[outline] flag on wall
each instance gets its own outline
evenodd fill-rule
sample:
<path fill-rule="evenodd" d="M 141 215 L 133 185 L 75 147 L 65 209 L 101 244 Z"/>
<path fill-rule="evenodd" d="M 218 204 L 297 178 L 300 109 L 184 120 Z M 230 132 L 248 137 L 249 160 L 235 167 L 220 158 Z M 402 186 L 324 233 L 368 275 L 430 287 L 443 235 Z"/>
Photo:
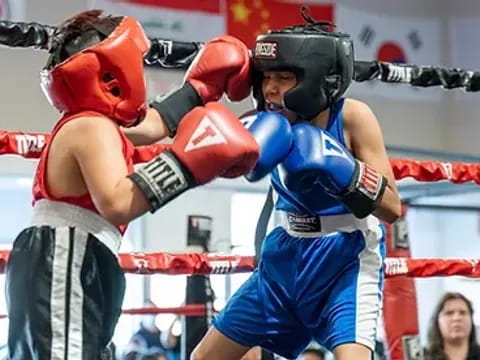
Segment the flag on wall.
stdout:
<path fill-rule="evenodd" d="M 271 29 L 278 29 L 287 26 L 305 23 L 300 14 L 301 3 L 291 3 L 278 0 L 226 0 L 227 24 L 227 32 L 245 42 L 249 47 L 253 47 L 257 35 Z M 312 16 L 315 20 L 322 21 L 334 21 L 334 6 L 331 4 L 309 4 Z"/>
<path fill-rule="evenodd" d="M 356 60 L 377 60 L 386 62 L 414 64 L 419 65 L 442 65 L 442 57 L 441 24 L 439 19 L 420 17 L 393 16 L 361 10 L 342 5 L 336 5 L 336 21 L 339 30 L 351 34 L 354 41 L 355 55 Z M 358 89 L 364 95 L 377 95 L 385 97 L 414 100 L 437 100 L 442 90 L 432 88 L 424 89 L 409 87 L 405 85 L 383 84 L 376 82 L 356 84 L 351 89 Z"/>
<path fill-rule="evenodd" d="M 241 39 L 248 45 L 252 46 L 257 35 L 262 32 L 304 22 L 300 14 L 301 4 L 287 2 L 280 0 L 91 0 L 90 7 L 103 9 L 108 12 L 132 16 L 138 19 L 142 24 L 149 36 L 184 41 L 206 41 L 218 35 L 227 33 Z M 330 4 L 310 4 L 312 18 L 319 20 L 334 21 L 334 6 Z"/>
<path fill-rule="evenodd" d="M 190 1 L 182 0 L 92 0 L 90 4 L 90 8 L 99 8 L 111 13 L 133 16 L 140 22 L 149 36 L 154 37 L 183 41 L 206 41 L 214 37 L 225 33 L 225 23 L 220 0 L 194 0 Z"/>

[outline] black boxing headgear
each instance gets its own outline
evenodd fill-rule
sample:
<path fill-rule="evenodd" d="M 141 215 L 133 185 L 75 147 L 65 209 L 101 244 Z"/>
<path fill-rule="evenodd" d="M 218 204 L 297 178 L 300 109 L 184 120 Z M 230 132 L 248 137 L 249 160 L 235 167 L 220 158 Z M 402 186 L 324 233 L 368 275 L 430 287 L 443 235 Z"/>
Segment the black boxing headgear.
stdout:
<path fill-rule="evenodd" d="M 295 87 L 285 93 L 283 100 L 283 107 L 297 114 L 299 120 L 310 120 L 339 100 L 351 83 L 354 72 L 354 56 L 352 39 L 348 34 L 337 32 L 332 32 L 325 29 L 325 23 L 316 23 L 310 18 L 308 19 L 302 14 L 309 24 L 293 26 L 276 31 L 272 30 L 257 37 L 254 52 L 253 95 L 257 102 L 257 109 L 261 111 L 265 110 L 265 101 L 262 90 L 263 71 L 291 71 L 296 75 L 297 83 Z"/>

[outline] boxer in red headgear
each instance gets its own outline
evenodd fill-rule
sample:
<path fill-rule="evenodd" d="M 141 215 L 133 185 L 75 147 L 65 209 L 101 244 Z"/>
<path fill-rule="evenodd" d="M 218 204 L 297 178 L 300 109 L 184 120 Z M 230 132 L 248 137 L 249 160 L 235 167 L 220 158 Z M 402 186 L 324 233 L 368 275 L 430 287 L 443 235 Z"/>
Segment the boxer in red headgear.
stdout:
<path fill-rule="evenodd" d="M 108 25 L 104 24 L 97 25 L 83 33 L 74 40 L 68 40 L 73 35 L 68 32 L 54 40 L 49 60 L 41 75 L 41 82 L 43 90 L 50 101 L 56 108 L 67 115 L 64 119 L 68 118 L 70 114 L 77 114 L 82 111 L 94 111 L 109 117 L 124 126 L 129 126 L 144 118 L 146 111 L 145 99 L 146 95 L 145 81 L 143 71 L 143 57 L 149 47 L 149 40 L 135 19 L 129 17 L 121 18 L 110 18 Z M 112 25 L 119 23 L 112 31 Z"/>
<path fill-rule="evenodd" d="M 168 123 L 155 107 L 146 110 L 145 98 L 146 88 L 143 73 L 143 56 L 150 45 L 141 27 L 133 18 L 102 16 L 102 11 L 94 10 L 79 14 L 63 23 L 56 32 L 50 50 L 51 55 L 42 75 L 42 86 L 51 103 L 62 113 L 42 153 L 34 179 L 34 211 L 30 225 L 20 233 L 14 243 L 7 268 L 7 301 L 10 320 L 8 342 L 10 360 L 90 360 L 105 359 L 105 349 L 113 334 L 121 309 L 125 287 L 124 275 L 117 258 L 123 232 L 130 221 L 149 210 L 153 212 L 188 189 L 208 182 L 219 176 L 239 176 L 252 169 L 258 157 L 258 146 L 251 135 L 228 109 L 217 103 L 209 103 L 181 113 L 177 118 L 170 113 Z M 141 122 L 145 116 L 166 129 L 165 134 L 172 134 L 171 127 L 175 126 L 176 138 L 156 157 L 136 172 L 133 167 L 133 146 L 120 129 Z M 199 60 L 200 75 L 188 93 L 201 89 L 201 75 L 208 77 L 209 65 Z M 216 96 L 221 96 L 227 77 L 216 80 Z M 238 71 L 229 69 L 233 77 Z"/>

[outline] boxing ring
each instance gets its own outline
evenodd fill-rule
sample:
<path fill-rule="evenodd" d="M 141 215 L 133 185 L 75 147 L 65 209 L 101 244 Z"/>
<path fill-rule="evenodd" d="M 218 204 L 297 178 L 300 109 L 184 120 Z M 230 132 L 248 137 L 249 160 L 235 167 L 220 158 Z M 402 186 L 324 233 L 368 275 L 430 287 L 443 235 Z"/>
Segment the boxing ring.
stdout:
<path fill-rule="evenodd" d="M 420 359 L 419 331 L 414 278 L 457 276 L 480 278 L 480 258 L 462 259 L 434 258 L 412 258 L 409 246 L 404 217 L 392 225 L 386 224 L 387 234 L 387 257 L 384 263 L 385 288 L 383 313 L 389 358 L 394 360 L 409 359 Z M 154 276 L 158 274 L 171 275 L 223 275 L 252 272 L 256 267 L 255 255 L 246 256 L 200 253 L 121 253 L 118 258 L 125 273 Z M 440 86 L 446 89 L 462 88 L 466 91 L 480 91 L 480 72 L 424 66 L 394 64 L 375 61 L 356 61 L 355 66 L 355 82 L 378 80 L 389 83 L 400 83 L 423 87 Z M 406 159 L 389 159 L 397 181 L 408 178 L 421 182 L 432 182 L 447 181 L 454 184 L 474 183 L 480 185 L 480 164 L 460 162 L 426 161 Z M 46 49 L 54 27 L 33 23 L 19 23 L 0 21 L 0 44 L 15 47 L 30 47 L 42 50 Z M 203 44 L 179 42 L 160 39 L 152 39 L 152 46 L 144 61 L 151 66 L 183 68 L 189 64 Z M 0 155 L 15 155 L 31 159 L 39 158 L 44 145 L 49 141 L 49 134 L 0 131 Z M 124 314 L 150 314 L 173 313 L 190 317 L 207 317 L 212 310 L 211 305 L 204 303 L 188 303 L 181 307 L 124 309 Z M 162 145 L 136 147 L 134 158 L 135 163 L 147 162 L 164 149 Z M 5 272 L 9 251 L 0 251 L 0 273 Z M 410 312 L 410 316 L 404 316 L 404 311 Z M 0 319 L 7 316 L 0 313 Z"/>
<path fill-rule="evenodd" d="M 476 278 L 480 277 L 480 259 L 411 258 L 404 217 L 392 225 L 385 224 L 387 231 L 387 257 L 384 263 L 385 286 L 384 295 L 384 321 L 390 359 L 420 359 L 418 352 L 420 350 L 418 337 L 419 331 L 414 278 L 442 277 L 455 275 Z M 121 253 L 118 258 L 125 273 L 141 275 L 224 275 L 240 273 L 249 273 L 255 269 L 255 255 L 247 256 L 201 253 L 167 253 L 163 252 L 141 253 Z M 480 164 L 459 162 L 423 161 L 403 159 L 389 159 L 397 180 L 408 178 L 427 183 L 446 181 L 455 184 L 463 184 L 469 182 L 480 184 Z M 48 134 L 0 131 L 0 154 L 10 154 L 32 159 L 39 157 L 42 149 L 40 145 L 48 142 Z M 167 308 L 146 308 L 124 309 L 124 314 L 160 314 L 171 313 L 188 317 L 211 317 L 212 304 L 197 303 Z M 150 160 L 162 147 L 136 147 L 135 162 L 140 163 Z M 0 251 L 0 273 L 5 272 L 9 251 Z M 7 316 L 0 313 L 0 319 Z M 403 316 L 406 311 L 410 316 Z M 403 296 L 398 296 L 399 291 Z"/>
<path fill-rule="evenodd" d="M 404 359 L 404 351 L 414 352 L 418 350 L 418 321 L 416 316 L 404 317 L 399 309 L 409 309 L 410 314 L 417 311 L 414 278 L 460 275 L 470 277 L 480 277 L 480 259 L 425 259 L 411 258 L 408 246 L 399 234 L 399 222 L 393 225 L 387 225 L 388 235 L 388 256 L 384 264 L 385 277 L 384 306 L 384 316 L 389 317 L 390 321 L 385 321 L 385 327 L 392 325 L 393 329 L 386 329 L 390 359 Z M 121 266 L 127 273 L 149 275 L 161 274 L 172 275 L 200 275 L 246 273 L 253 271 L 255 267 L 255 256 L 242 256 L 193 253 L 186 254 L 159 253 L 122 253 L 119 258 Z M 480 183 L 480 164 L 471 164 L 459 162 L 419 161 L 400 159 L 391 159 L 391 163 L 396 179 L 412 178 L 422 182 L 448 181 L 455 184 L 461 184 L 469 182 Z M 48 134 L 0 131 L 0 154 L 12 154 L 28 158 L 36 158 L 40 155 L 43 145 L 48 142 Z M 125 314 L 150 314 L 173 313 L 190 317 L 205 317 L 208 310 L 207 304 L 189 304 L 181 307 L 163 308 L 124 309 Z M 162 148 L 158 147 L 136 147 L 135 159 L 138 163 L 148 161 Z M 9 255 L 9 251 L 0 251 L 0 272 L 4 272 Z M 411 296 L 399 298 L 396 294 L 400 289 Z M 416 359 L 415 353 L 405 359 Z M 408 324 L 400 324 L 408 319 Z M 400 247 L 394 244 L 400 242 Z M 6 316 L 0 313 L 0 318 Z M 411 341 L 407 346 L 405 341 Z M 413 343 L 411 339 L 417 339 Z"/>

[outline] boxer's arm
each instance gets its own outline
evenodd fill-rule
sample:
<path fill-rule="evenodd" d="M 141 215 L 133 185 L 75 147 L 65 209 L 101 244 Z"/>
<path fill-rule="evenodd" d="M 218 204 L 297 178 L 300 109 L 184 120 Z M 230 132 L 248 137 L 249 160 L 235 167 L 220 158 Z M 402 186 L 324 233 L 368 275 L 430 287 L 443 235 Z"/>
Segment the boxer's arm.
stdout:
<path fill-rule="evenodd" d="M 117 129 L 110 121 L 101 121 L 97 118 L 85 118 L 77 119 L 62 129 L 62 136 L 68 136 L 70 149 L 78 164 L 89 193 L 99 213 L 114 225 L 125 224 L 149 210 L 150 204 L 144 194 L 131 180 L 127 178 L 128 170 L 122 151 L 122 144 Z"/>
<path fill-rule="evenodd" d="M 351 99 L 347 99 L 345 103 L 344 114 L 344 122 L 345 128 L 351 139 L 351 151 L 355 157 L 364 162 L 384 176 L 388 182 L 381 201 L 373 214 L 382 220 L 390 223 L 395 221 L 401 214 L 401 203 L 395 181 L 386 150 L 381 129 L 377 119 L 372 110 L 365 103 Z"/>
<path fill-rule="evenodd" d="M 132 143 L 137 146 L 145 145 L 149 145 L 159 141 L 171 135 L 169 129 L 167 125 L 159 113 L 159 112 L 152 108 L 149 108 L 146 115 L 145 119 L 138 125 L 133 127 L 127 128 L 122 128 L 122 130 Z"/>

